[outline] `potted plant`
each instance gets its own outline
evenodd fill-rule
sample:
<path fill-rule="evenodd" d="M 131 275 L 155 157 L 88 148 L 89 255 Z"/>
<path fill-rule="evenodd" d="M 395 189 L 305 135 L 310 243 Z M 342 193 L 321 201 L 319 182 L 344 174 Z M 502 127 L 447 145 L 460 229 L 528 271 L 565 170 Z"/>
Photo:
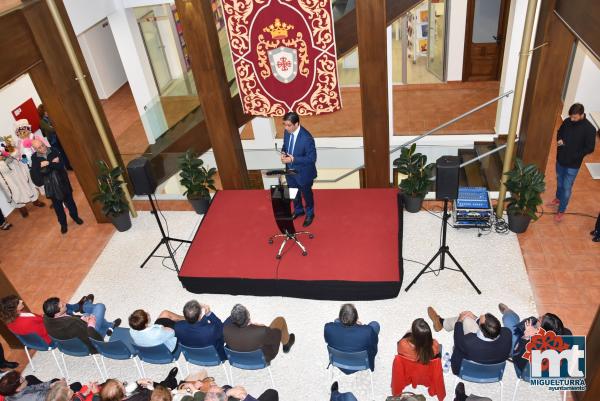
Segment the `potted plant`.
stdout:
<path fill-rule="evenodd" d="M 211 200 L 209 190 L 216 191 L 213 178 L 216 173 L 215 167 L 207 169 L 204 165 L 204 163 L 191 148 L 185 154 L 180 157 L 180 166 L 181 170 L 180 177 L 180 182 L 186 189 L 185 194 L 195 210 L 199 214 L 203 214 L 207 212 Z"/>
<path fill-rule="evenodd" d="M 422 203 L 427 193 L 432 171 L 435 165 L 434 163 L 427 164 L 427 157 L 420 153 L 416 153 L 416 144 L 412 144 L 411 148 L 402 148 L 400 157 L 394 161 L 398 171 L 407 176 L 400 182 L 399 186 L 403 194 L 405 207 L 408 212 L 415 213 L 421 209 Z"/>
<path fill-rule="evenodd" d="M 517 158 L 513 169 L 506 173 L 507 177 L 506 186 L 511 195 L 507 200 L 508 202 L 507 212 L 509 229 L 516 233 L 522 233 L 526 231 L 530 221 L 538 219 L 537 209 L 542 203 L 541 193 L 545 191 L 545 177 L 534 164 L 523 165 L 523 161 Z"/>
<path fill-rule="evenodd" d="M 122 168 L 119 166 L 111 168 L 103 161 L 97 161 L 100 173 L 97 177 L 99 193 L 94 194 L 93 200 L 101 203 L 103 212 L 112 222 L 112 223 L 119 232 L 124 232 L 131 228 L 131 220 L 128 205 L 125 198 L 125 194 L 122 186 L 123 184 L 122 176 L 123 172 Z"/>

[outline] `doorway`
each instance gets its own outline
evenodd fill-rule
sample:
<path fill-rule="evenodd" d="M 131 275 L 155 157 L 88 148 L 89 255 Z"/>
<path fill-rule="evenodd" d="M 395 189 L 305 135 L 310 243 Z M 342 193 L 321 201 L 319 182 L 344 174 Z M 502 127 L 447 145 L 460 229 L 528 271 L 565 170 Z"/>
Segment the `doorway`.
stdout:
<path fill-rule="evenodd" d="M 500 79 L 509 10 L 510 6 L 510 0 L 468 0 L 464 51 L 463 72 L 463 81 L 492 81 Z"/>
<path fill-rule="evenodd" d="M 156 17 L 152 9 L 142 17 L 138 19 L 139 28 L 142 35 L 145 48 L 149 58 L 150 64 L 159 93 L 163 94 L 167 89 L 173 80 L 163 42 L 159 30 Z"/>

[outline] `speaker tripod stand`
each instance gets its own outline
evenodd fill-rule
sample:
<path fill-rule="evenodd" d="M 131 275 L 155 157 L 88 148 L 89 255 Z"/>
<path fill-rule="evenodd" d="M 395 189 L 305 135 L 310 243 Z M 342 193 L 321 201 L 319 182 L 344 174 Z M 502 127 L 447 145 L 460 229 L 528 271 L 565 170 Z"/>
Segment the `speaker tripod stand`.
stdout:
<path fill-rule="evenodd" d="M 168 250 L 169 256 L 173 263 L 176 271 L 179 273 L 179 268 L 177 262 L 176 262 L 174 253 L 169 242 L 172 241 L 182 243 L 187 243 L 191 244 L 191 241 L 182 239 L 174 238 L 167 236 L 165 232 L 160 219 L 155 205 L 151 195 L 149 193 L 148 196 L 152 209 L 151 213 L 155 216 L 158 225 L 162 236 L 161 240 L 159 242 L 150 254 L 144 261 L 140 267 L 143 268 L 152 257 L 160 257 L 164 258 L 166 256 L 156 255 L 155 254 L 160 247 L 160 246 L 164 244 Z"/>
<path fill-rule="evenodd" d="M 447 227 L 447 222 L 450 215 L 448 212 L 448 199 L 444 198 L 444 206 L 442 222 L 442 244 L 437 252 L 430 260 L 413 280 L 406 288 L 405 291 L 408 291 L 424 273 L 440 272 L 445 269 L 461 272 L 479 295 L 481 292 L 452 254 L 450 251 L 446 241 Z M 457 267 L 458 269 L 449 268 L 445 266 L 445 259 L 446 255 L 450 257 Z M 440 267 L 436 270 L 429 268 L 439 256 L 440 258 Z"/>

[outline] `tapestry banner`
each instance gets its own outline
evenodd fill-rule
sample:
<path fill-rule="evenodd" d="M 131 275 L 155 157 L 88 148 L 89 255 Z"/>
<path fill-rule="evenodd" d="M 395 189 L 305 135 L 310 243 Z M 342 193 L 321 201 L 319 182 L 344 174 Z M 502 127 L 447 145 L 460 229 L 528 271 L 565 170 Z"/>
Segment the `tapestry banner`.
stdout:
<path fill-rule="evenodd" d="M 264 116 L 281 116 L 290 110 L 302 115 L 316 115 L 338 111 L 341 107 L 341 98 L 338 84 L 337 67 L 331 0 L 222 0 L 228 38 L 242 106 L 245 114 Z"/>

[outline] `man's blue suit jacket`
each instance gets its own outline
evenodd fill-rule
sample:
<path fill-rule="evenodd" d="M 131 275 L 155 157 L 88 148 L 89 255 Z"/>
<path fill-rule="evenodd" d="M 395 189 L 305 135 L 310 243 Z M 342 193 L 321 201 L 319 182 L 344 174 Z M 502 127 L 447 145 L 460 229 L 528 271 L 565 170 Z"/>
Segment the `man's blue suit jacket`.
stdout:
<path fill-rule="evenodd" d="M 204 315 L 198 322 L 191 324 L 184 320 L 176 322 L 174 329 L 178 342 L 186 346 L 201 348 L 213 345 L 222 360 L 227 360 L 224 347 L 223 322 L 212 312 L 208 315 Z"/>
<path fill-rule="evenodd" d="M 351 352 L 355 352 L 367 350 L 369 358 L 370 369 L 374 371 L 374 359 L 378 350 L 378 335 L 370 325 L 360 325 L 356 324 L 352 326 L 346 326 L 339 322 L 330 322 L 325 325 L 324 332 L 325 342 L 331 347 L 340 351 Z"/>
<path fill-rule="evenodd" d="M 294 177 L 300 186 L 304 186 L 312 183 L 312 182 L 317 176 L 316 164 L 317 154 L 314 139 L 307 129 L 301 126 L 295 143 L 292 148 L 294 160 L 293 163 L 288 164 L 288 167 L 294 169 L 297 173 Z M 290 147 L 290 139 L 292 138 L 292 134 L 285 131 L 284 134 L 284 141 L 282 151 L 287 153 Z"/>

